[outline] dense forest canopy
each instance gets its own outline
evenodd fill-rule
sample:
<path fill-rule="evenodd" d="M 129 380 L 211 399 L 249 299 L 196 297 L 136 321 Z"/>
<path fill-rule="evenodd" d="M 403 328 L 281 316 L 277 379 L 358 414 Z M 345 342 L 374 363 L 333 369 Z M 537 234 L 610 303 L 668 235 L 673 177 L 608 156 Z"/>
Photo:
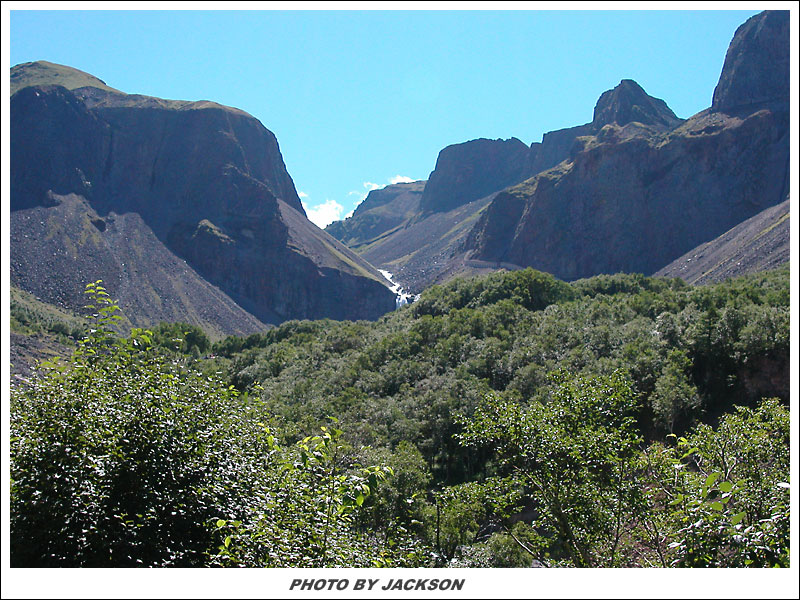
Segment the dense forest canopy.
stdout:
<path fill-rule="evenodd" d="M 427 289 L 418 301 L 374 322 L 292 321 L 263 333 L 212 342 L 199 327 L 169 323 L 121 336 L 113 332 L 121 312 L 99 281 L 87 287 L 91 315 L 88 327 L 74 320 L 61 327 L 59 317 L 11 307 L 17 328 L 46 330 L 80 339 L 72 353 L 12 387 L 12 564 L 23 566 L 454 566 L 477 567 L 564 566 L 788 566 L 789 480 L 789 267 L 703 287 L 633 274 L 602 275 L 568 284 L 531 269 L 454 281 Z"/>

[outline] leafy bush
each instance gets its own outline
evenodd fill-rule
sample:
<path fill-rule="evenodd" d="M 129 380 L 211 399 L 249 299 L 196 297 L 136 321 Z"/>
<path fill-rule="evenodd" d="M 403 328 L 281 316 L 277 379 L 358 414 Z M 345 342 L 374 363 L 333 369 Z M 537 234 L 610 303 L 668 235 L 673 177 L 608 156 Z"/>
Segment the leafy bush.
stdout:
<path fill-rule="evenodd" d="M 670 449 L 657 445 L 649 449 L 645 457 L 653 484 L 651 488 L 653 528 L 657 528 L 655 515 L 663 514 L 664 507 L 668 516 L 659 528 L 671 542 L 661 552 L 673 566 L 696 567 L 789 567 L 789 440 L 790 422 L 788 410 L 775 399 L 763 401 L 756 409 L 737 407 L 736 412 L 724 416 L 716 430 L 705 424 L 699 426 L 687 437 L 676 438 L 676 445 Z"/>
<path fill-rule="evenodd" d="M 376 537 L 356 531 L 354 524 L 364 502 L 392 472 L 390 468 L 373 466 L 364 468 L 350 463 L 346 446 L 340 440 L 342 431 L 335 428 L 323 427 L 320 435 L 306 437 L 293 448 L 281 448 L 272 435 L 268 437 L 270 468 L 264 472 L 263 492 L 249 508 L 245 517 L 239 520 L 218 519 L 213 525 L 224 539 L 213 559 L 214 563 L 224 565 L 271 567 L 348 567 L 418 566 L 426 561 L 426 553 L 413 543 L 404 546 L 394 539 L 391 544 L 381 544 Z"/>
<path fill-rule="evenodd" d="M 412 309 L 416 316 L 428 315 L 435 316 L 446 314 L 451 310 L 467 307 L 474 308 L 494 304 L 502 300 L 509 300 L 529 310 L 541 310 L 551 304 L 573 298 L 575 294 L 569 285 L 548 274 L 528 268 L 522 270 L 505 273 L 494 273 L 487 276 L 467 279 L 456 279 L 442 286 L 433 286 L 424 292 L 419 300 L 413 304 Z"/>
<path fill-rule="evenodd" d="M 87 285 L 94 326 L 71 358 L 47 368 L 26 387 L 12 388 L 11 419 L 11 503 L 12 565 L 29 567 L 196 566 L 211 564 L 254 566 L 400 566 L 425 562 L 424 548 L 411 539 L 397 538 L 388 549 L 370 532 L 357 532 L 353 525 L 366 498 L 390 470 L 382 467 L 361 467 L 348 463 L 338 429 L 326 430 L 291 447 L 281 447 L 264 411 L 217 379 L 168 359 L 152 346 L 152 332 L 134 329 L 129 339 L 120 339 L 112 332 L 120 310 L 99 282 Z"/>
<path fill-rule="evenodd" d="M 202 564 L 213 540 L 207 525 L 209 519 L 239 514 L 253 480 L 262 444 L 258 432 L 234 390 L 195 371 L 180 369 L 150 349 L 150 333 L 135 329 L 129 340 L 115 338 L 110 328 L 119 310 L 100 285 L 91 284 L 95 327 L 70 360 L 50 368 L 24 388 L 12 388 L 11 427 L 11 528 L 13 536 L 12 561 L 16 566 L 153 566 Z"/>
<path fill-rule="evenodd" d="M 583 567 L 616 564 L 622 525 L 640 505 L 640 496 L 633 474 L 638 442 L 635 425 L 636 399 L 627 380 L 618 373 L 608 377 L 568 379 L 563 374 L 558 378 L 559 386 L 547 403 L 533 402 L 527 407 L 489 396 L 467 423 L 461 438 L 464 444 L 475 446 L 488 445 L 495 450 L 502 469 L 512 475 L 511 484 L 521 486 L 530 497 L 538 516 L 534 520 L 534 527 L 550 534 L 551 544 L 550 553 L 567 559 L 572 565 Z M 542 554 L 535 558 L 546 560 Z"/>

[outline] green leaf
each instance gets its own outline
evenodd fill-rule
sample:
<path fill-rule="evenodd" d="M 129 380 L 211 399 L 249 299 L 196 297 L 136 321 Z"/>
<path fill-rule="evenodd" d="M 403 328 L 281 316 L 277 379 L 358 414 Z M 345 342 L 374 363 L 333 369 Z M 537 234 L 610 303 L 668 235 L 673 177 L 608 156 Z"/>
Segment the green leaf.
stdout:
<path fill-rule="evenodd" d="M 740 512 L 732 517 L 731 519 L 731 523 L 732 525 L 736 525 L 741 522 L 745 515 L 745 512 Z"/>
<path fill-rule="evenodd" d="M 699 452 L 699 449 L 696 447 L 692 447 L 685 453 L 681 456 L 682 459 L 686 458 L 695 453 Z"/>
<path fill-rule="evenodd" d="M 733 486 L 731 482 L 723 481 L 725 482 L 720 483 L 719 487 L 720 491 L 725 492 L 723 493 L 728 493 L 732 490 Z"/>

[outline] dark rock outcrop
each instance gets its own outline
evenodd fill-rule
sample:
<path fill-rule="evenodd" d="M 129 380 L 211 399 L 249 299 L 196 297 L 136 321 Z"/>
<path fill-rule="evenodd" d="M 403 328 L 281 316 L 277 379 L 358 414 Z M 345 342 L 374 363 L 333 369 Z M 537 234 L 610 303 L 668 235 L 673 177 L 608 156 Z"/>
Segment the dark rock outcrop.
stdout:
<path fill-rule="evenodd" d="M 614 88 L 603 93 L 596 104 L 592 121 L 582 125 L 545 133 L 541 142 L 531 144 L 529 163 L 526 174 L 527 178 L 549 169 L 563 161 L 574 157 L 584 146 L 583 139 L 594 136 L 602 137 L 612 135 L 622 130 L 627 137 L 667 131 L 676 127 L 682 123 L 663 100 L 650 96 L 634 80 L 624 79 Z"/>
<path fill-rule="evenodd" d="M 307 221 L 293 182 L 285 168 L 275 136 L 245 112 L 210 102 L 186 102 L 123 94 L 104 85 L 96 87 L 88 75 L 59 65 L 54 80 L 89 84 L 71 89 L 60 85 L 44 85 L 48 63 L 29 63 L 11 69 L 17 90 L 11 98 L 11 187 L 12 233 L 35 209 L 47 223 L 53 217 L 46 211 L 70 194 L 80 199 L 67 204 L 88 215 L 94 231 L 89 238 L 79 229 L 62 228 L 57 232 L 26 230 L 27 235 L 59 236 L 71 261 L 56 261 L 44 276 L 58 282 L 64 271 L 91 263 L 93 249 L 85 244 L 99 236 L 96 247 L 108 246 L 115 230 L 104 225 L 137 214 L 137 238 L 158 240 L 125 252 L 125 270 L 136 269 L 146 276 L 154 260 L 154 248 L 188 262 L 196 276 L 222 291 L 232 301 L 264 322 L 274 323 L 293 318 L 375 318 L 394 307 L 394 297 L 374 268 Z M 36 285 L 28 275 L 43 258 L 34 243 L 12 245 L 12 279 L 23 287 Z M 140 303 L 134 308 L 144 320 L 161 316 L 156 306 L 166 300 L 154 297 L 150 303 Z M 217 322 L 215 326 L 225 332 L 239 329 Z M 83 222 L 75 215 L 64 215 L 67 222 Z"/>
<path fill-rule="evenodd" d="M 789 97 L 789 11 L 769 11 L 752 17 L 737 29 L 726 55 L 720 80 L 714 91 L 711 109 L 715 111 L 725 111 L 764 102 L 780 102 Z"/>
<path fill-rule="evenodd" d="M 719 235 L 753 215 L 784 200 L 788 192 L 789 146 L 788 95 L 774 97 L 783 88 L 775 83 L 768 94 L 773 100 L 725 112 L 713 107 L 674 125 L 664 105 L 638 100 L 631 105 L 625 97 L 643 98 L 633 85 L 623 82 L 614 94 L 602 97 L 595 112 L 594 134 L 575 140 L 581 144 L 567 161 L 497 195 L 468 236 L 464 246 L 472 260 L 531 266 L 568 280 L 617 271 L 652 273 L 691 249 Z M 774 82 L 787 75 L 784 66 L 789 55 L 788 38 L 775 40 L 776 46 L 769 55 L 774 57 L 782 47 L 783 56 L 765 63 L 764 42 L 751 32 L 784 31 L 773 19 L 788 19 L 788 13 L 762 13 L 740 28 L 731 45 L 738 60 L 727 61 L 720 80 L 736 93 L 719 93 L 721 107 L 725 98 L 753 98 L 742 81 L 758 86 L 760 81 Z M 751 79 L 741 65 L 759 64 L 766 73 Z M 647 122 L 629 120 L 633 114 Z M 612 117 L 615 122 L 596 126 Z"/>
<path fill-rule="evenodd" d="M 522 142 L 514 137 L 508 140 L 497 140 L 479 139 L 449 146 L 440 151 L 434 171 L 430 175 L 421 199 L 420 208 L 423 215 L 435 212 L 446 212 L 518 182 L 524 178 L 528 161 L 529 148 Z"/>
<path fill-rule="evenodd" d="M 592 123 L 592 132 L 596 133 L 605 126 L 615 124 L 621 126 L 634 122 L 660 130 L 668 130 L 674 128 L 682 122 L 672 111 L 663 100 L 648 95 L 634 80 L 624 79 L 614 89 L 604 92 L 600 97 L 594 109 L 594 117 Z"/>
<path fill-rule="evenodd" d="M 525 179 L 543 171 L 550 169 L 571 156 L 577 139 L 592 134 L 592 122 L 582 125 L 548 132 L 543 135 L 542 142 L 535 142 L 531 145 Z"/>

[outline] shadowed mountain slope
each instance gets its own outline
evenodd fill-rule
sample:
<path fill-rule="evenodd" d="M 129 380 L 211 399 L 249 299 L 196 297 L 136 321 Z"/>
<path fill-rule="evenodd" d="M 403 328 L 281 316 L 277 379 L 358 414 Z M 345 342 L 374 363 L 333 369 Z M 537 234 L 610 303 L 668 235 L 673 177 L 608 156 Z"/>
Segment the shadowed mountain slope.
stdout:
<path fill-rule="evenodd" d="M 790 204 L 788 199 L 778 205 L 766 209 L 716 238 L 697 247 L 656 272 L 655 276 L 668 278 L 679 277 L 691 284 L 704 284 L 720 282 L 741 275 L 773 269 L 789 261 L 790 253 Z"/>
<path fill-rule="evenodd" d="M 11 100 L 12 281 L 47 300 L 76 309 L 85 282 L 107 276 L 111 295 L 126 295 L 125 290 L 162 282 L 152 293 L 135 293 L 126 309 L 136 324 L 163 319 L 183 320 L 226 333 L 244 332 L 292 318 L 375 318 L 394 307 L 394 298 L 378 271 L 308 221 L 285 166 L 275 136 L 249 114 L 214 103 L 167 100 L 118 92 L 89 75 L 67 67 L 42 62 L 19 65 L 11 70 L 16 90 Z M 71 88 L 47 84 L 49 72 L 54 83 L 67 82 Z"/>

